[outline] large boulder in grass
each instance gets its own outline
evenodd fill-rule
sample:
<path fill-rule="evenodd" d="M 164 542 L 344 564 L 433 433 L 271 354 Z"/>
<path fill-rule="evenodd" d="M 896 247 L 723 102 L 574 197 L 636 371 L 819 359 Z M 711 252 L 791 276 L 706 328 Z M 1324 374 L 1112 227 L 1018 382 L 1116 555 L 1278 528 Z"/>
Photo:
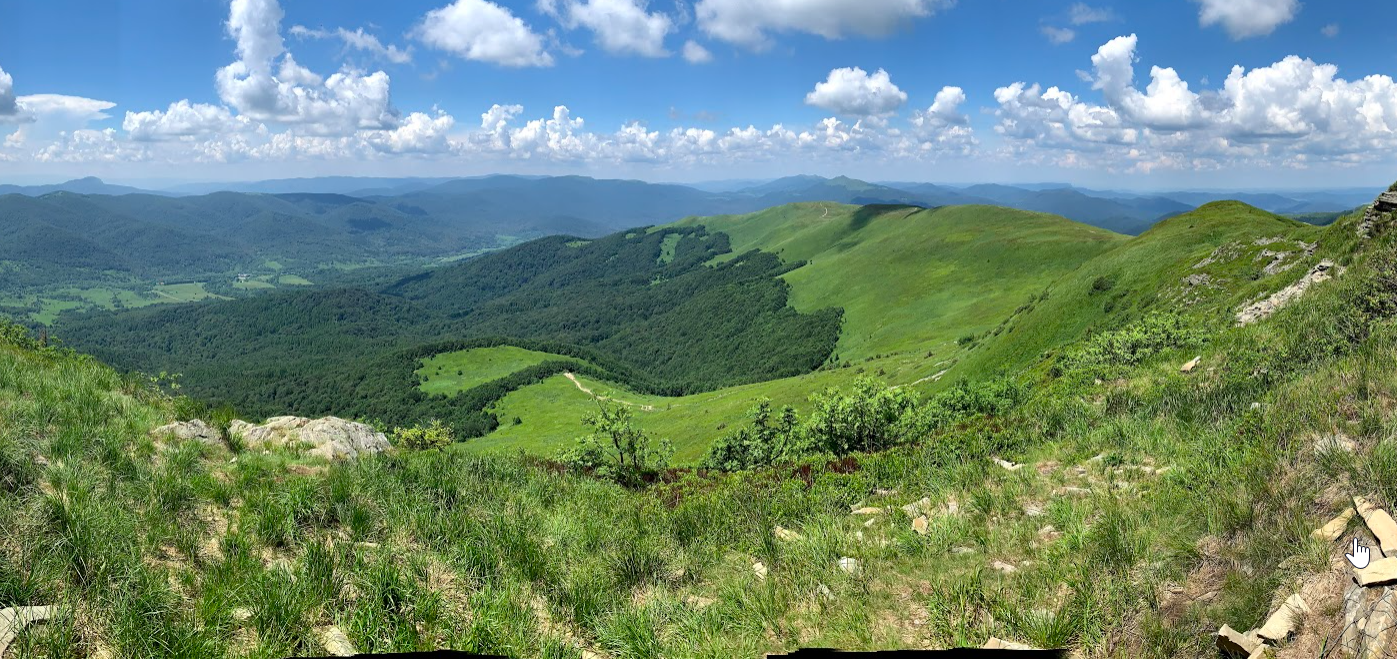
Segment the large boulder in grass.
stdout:
<path fill-rule="evenodd" d="M 201 420 L 195 419 L 187 422 L 176 422 L 159 427 L 150 432 L 151 436 L 160 439 L 173 439 L 183 441 L 194 439 L 209 445 L 222 446 L 222 437 L 218 430 L 210 426 Z"/>
<path fill-rule="evenodd" d="M 260 426 L 237 420 L 230 424 L 229 432 L 240 436 L 246 448 L 263 449 L 305 444 L 310 446 L 308 453 L 330 460 L 355 458 L 362 454 L 378 453 L 389 449 L 390 445 L 384 434 L 367 425 L 333 417 L 314 419 L 291 416 L 272 417 Z"/>

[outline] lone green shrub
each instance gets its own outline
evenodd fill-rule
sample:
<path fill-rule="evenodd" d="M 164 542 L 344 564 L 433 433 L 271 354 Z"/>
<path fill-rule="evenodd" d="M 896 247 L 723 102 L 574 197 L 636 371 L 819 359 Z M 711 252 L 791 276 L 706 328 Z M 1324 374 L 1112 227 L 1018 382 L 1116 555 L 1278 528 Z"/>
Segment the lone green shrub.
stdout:
<path fill-rule="evenodd" d="M 794 409 L 788 405 L 782 408 L 779 418 L 773 419 L 771 401 L 763 397 L 747 414 L 752 420 L 752 427 L 740 428 L 724 435 L 715 442 L 701 463 L 703 468 L 733 471 L 748 469 L 799 457 L 800 445 L 798 418 Z"/>
<path fill-rule="evenodd" d="M 920 425 L 918 405 L 912 393 L 904 389 L 893 389 L 871 377 L 862 377 L 855 381 L 852 392 L 845 394 L 832 389 L 811 396 L 812 411 L 802 428 L 804 449 L 819 452 L 826 452 L 841 456 L 852 452 L 879 451 L 914 439 L 914 430 Z"/>
<path fill-rule="evenodd" d="M 571 468 L 631 486 L 641 485 L 647 477 L 667 468 L 674 451 L 668 440 L 653 441 L 647 434 L 634 425 L 632 412 L 624 405 L 607 405 L 601 399 L 596 399 L 600 411 L 584 416 L 583 423 L 594 430 L 589 436 L 578 439 L 574 447 L 559 452 L 558 459 Z"/>
<path fill-rule="evenodd" d="M 1167 349 L 1189 347 L 1200 342 L 1200 333 L 1188 326 L 1179 315 L 1155 312 L 1137 323 L 1118 330 L 1103 332 L 1092 337 L 1066 356 L 1055 370 L 1060 374 L 1073 371 L 1095 372 L 1140 364 L 1148 358 Z"/>
<path fill-rule="evenodd" d="M 392 434 L 392 443 L 405 449 L 415 451 L 435 449 L 439 450 L 447 447 L 453 442 L 452 431 L 451 427 L 444 424 L 439 420 L 434 420 L 427 426 L 418 425 L 408 428 L 395 428 Z"/>

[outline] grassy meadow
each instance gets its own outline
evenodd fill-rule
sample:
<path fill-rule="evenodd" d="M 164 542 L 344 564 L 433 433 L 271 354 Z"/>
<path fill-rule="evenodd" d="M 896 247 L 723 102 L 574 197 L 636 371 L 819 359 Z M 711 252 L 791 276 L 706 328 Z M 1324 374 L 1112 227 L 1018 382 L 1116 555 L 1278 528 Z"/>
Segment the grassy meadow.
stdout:
<path fill-rule="evenodd" d="M 21 531 L 0 537 L 0 600 L 60 606 L 61 618 L 24 634 L 13 651 L 20 657 L 115 656 L 275 657 L 320 652 L 316 635 L 328 624 L 341 628 L 360 652 L 454 649 L 527 657 L 748 657 L 805 646 L 877 649 L 979 645 L 991 636 L 1098 657 L 1192 657 L 1210 655 L 1218 626 L 1253 627 L 1290 591 L 1326 583 L 1337 549 L 1308 535 L 1354 493 L 1391 505 L 1397 497 L 1397 433 L 1390 402 L 1397 399 L 1397 339 L 1390 315 L 1397 307 L 1397 255 L 1362 264 L 1257 326 L 1209 329 L 1190 344 L 1155 350 L 1130 367 L 1087 365 L 1035 384 L 1022 402 L 1000 418 L 972 420 L 893 450 L 729 474 L 677 472 L 662 483 L 631 490 L 521 455 L 473 456 L 454 451 L 398 452 L 333 465 L 292 451 L 252 452 L 233 445 L 157 444 L 146 433 L 157 424 L 205 412 L 86 358 L 41 349 L 12 332 L 0 352 L 0 524 Z M 1336 610 L 1317 603 L 1293 649 L 1337 631 Z M 1316 452 L 1314 437 L 1339 432 L 1356 441 L 1355 453 Z M 925 499 L 925 535 L 901 507 Z M 1201 369 L 1181 374 L 1178 364 L 1201 353 Z M 1386 303 L 1365 309 L 1352 301 L 1374 295 Z M 849 514 L 865 505 L 883 510 L 873 515 Z M 992 457 L 1025 465 L 1009 472 Z"/>
<path fill-rule="evenodd" d="M 420 387 L 424 392 L 434 394 L 450 394 L 466 390 L 509 375 L 518 371 L 552 359 L 567 359 L 567 357 L 508 345 L 476 348 L 439 354 L 422 360 L 421 367 L 415 372 L 423 379 Z"/>
<path fill-rule="evenodd" d="M 473 454 L 492 437 L 441 451 L 403 451 L 332 464 L 293 450 L 248 451 L 240 444 L 168 443 L 148 431 L 177 418 L 228 419 L 85 357 L 41 346 L 13 327 L 0 333 L 0 527 L 18 531 L 0 536 L 0 602 L 59 606 L 60 618 L 22 634 L 11 657 L 277 657 L 321 653 L 319 633 L 334 624 L 361 653 L 451 648 L 519 657 L 727 658 L 821 646 L 860 650 L 978 646 L 992 636 L 1092 657 L 1214 657 L 1217 628 L 1253 629 L 1291 593 L 1304 591 L 1312 609 L 1277 656 L 1321 656 L 1342 633 L 1343 547 L 1309 535 L 1359 494 L 1388 509 L 1397 501 L 1397 245 L 1390 233 L 1360 244 L 1352 216 L 1315 232 L 1237 208 L 1218 217 L 1219 231 L 1196 243 L 1182 238 L 1201 218 L 1161 226 L 1153 241 L 1176 232 L 1189 253 L 1159 256 L 1156 272 L 1113 250 L 1011 316 L 1001 332 L 955 347 L 960 364 L 971 364 L 979 351 L 1033 361 L 1015 372 L 1013 401 L 990 415 L 968 405 L 948 422 L 883 452 L 808 456 L 771 466 L 729 473 L 669 469 L 652 484 L 627 488 L 500 444 L 498 454 Z M 853 374 L 833 371 L 699 402 L 639 397 L 579 378 L 600 395 L 651 408 L 673 432 L 714 410 L 748 407 L 747 395 L 828 384 L 845 388 Z M 522 439 L 531 427 L 572 424 L 582 434 L 576 384 L 556 377 L 517 391 L 499 404 L 524 422 L 500 430 Z M 1348 268 L 1265 320 L 1239 328 L 1231 322 L 1235 304 L 1283 287 L 1325 256 Z M 1268 274 L 1257 241 L 1277 237 L 1316 246 L 1300 265 Z M 1203 271 L 1220 289 L 1191 303 L 1170 297 L 1184 274 Z M 981 385 L 944 389 L 943 381 L 917 395 L 949 409 Z M 893 377 L 912 383 L 945 355 L 924 358 Z M 530 358 L 502 351 L 489 363 L 500 372 Z M 1130 290 L 1115 311 L 1105 311 L 1100 291 Z M 484 365 L 486 352 L 446 356 Z M 1351 449 L 1326 448 L 1324 437 L 1352 441 Z"/>

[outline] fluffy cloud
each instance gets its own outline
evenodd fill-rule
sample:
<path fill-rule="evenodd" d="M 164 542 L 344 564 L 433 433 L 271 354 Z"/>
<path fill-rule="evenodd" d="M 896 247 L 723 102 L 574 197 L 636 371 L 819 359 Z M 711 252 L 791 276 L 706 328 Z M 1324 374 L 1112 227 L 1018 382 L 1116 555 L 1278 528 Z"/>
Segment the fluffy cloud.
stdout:
<path fill-rule="evenodd" d="M 700 44 L 692 40 L 687 40 L 684 45 L 682 51 L 683 58 L 690 63 L 695 64 L 707 63 L 712 61 L 713 57 L 710 51 Z"/>
<path fill-rule="evenodd" d="M 554 62 L 553 57 L 545 51 L 543 38 L 507 9 L 486 0 L 457 0 L 450 5 L 429 11 L 412 33 L 424 43 L 432 47 L 449 52 L 464 59 L 487 62 L 512 67 L 551 66 Z"/>
<path fill-rule="evenodd" d="M 236 43 L 239 60 L 217 71 L 216 82 L 220 96 L 226 103 L 252 119 L 304 125 L 312 132 L 320 134 L 340 134 L 366 128 L 393 128 L 400 118 L 389 100 L 389 76 L 381 71 L 370 74 L 347 67 L 325 79 L 296 63 L 291 54 L 286 52 L 280 32 L 280 22 L 284 14 L 276 0 L 232 0 L 227 28 Z M 273 70 L 279 58 L 280 66 Z"/>
<path fill-rule="evenodd" d="M 394 45 L 385 45 L 375 36 L 359 28 L 352 32 L 342 27 L 333 30 L 311 29 L 301 25 L 295 25 L 289 30 L 292 35 L 303 38 L 323 39 L 336 38 L 342 41 L 347 48 L 369 53 L 395 64 L 405 64 L 411 61 L 411 49 L 401 49 Z"/>
<path fill-rule="evenodd" d="M 664 37 L 675 29 L 674 21 L 664 13 L 647 11 L 646 0 L 563 0 L 563 5 L 559 8 L 554 0 L 545 0 L 539 4 L 542 10 L 555 16 L 568 28 L 585 27 L 594 32 L 598 44 L 605 50 L 612 53 L 636 54 L 649 57 L 664 57 L 670 54 L 664 47 Z"/>
<path fill-rule="evenodd" d="M 1018 83 L 996 90 L 998 133 L 1006 138 L 1006 151 L 1021 160 L 1045 159 L 1044 147 L 1060 152 L 1051 162 L 1143 172 L 1172 168 L 1201 170 L 1248 166 L 1308 167 L 1321 162 L 1344 166 L 1383 159 L 1397 148 L 1397 82 L 1387 75 L 1373 75 L 1353 82 L 1337 77 L 1338 67 L 1292 56 L 1270 65 L 1249 70 L 1235 65 L 1221 90 L 1193 93 L 1172 68 L 1151 67 L 1151 82 L 1143 92 L 1134 87 L 1135 36 L 1108 41 L 1092 58 L 1094 73 L 1088 76 L 1106 101 L 1104 105 L 1089 104 L 1055 87 L 1047 90 Z"/>
<path fill-rule="evenodd" d="M 1116 20 L 1114 12 L 1109 8 L 1098 8 L 1092 7 L 1084 3 L 1079 2 L 1072 5 L 1069 10 L 1069 19 L 1073 25 L 1081 25 L 1095 23 L 1108 22 Z"/>
<path fill-rule="evenodd" d="M 119 139 L 115 129 L 79 129 L 60 133 L 58 139 L 33 153 L 34 160 L 45 163 L 56 162 L 85 163 L 96 162 L 138 162 L 148 160 L 150 155 L 143 149 L 129 142 Z"/>
<path fill-rule="evenodd" d="M 805 103 L 826 109 L 841 115 L 863 117 L 880 117 L 893 113 L 907 101 L 907 94 L 893 84 L 888 73 L 881 69 L 870 75 L 860 67 L 833 69 L 825 82 L 816 83 L 815 87 L 805 98 Z"/>
<path fill-rule="evenodd" d="M 1334 38 L 1338 36 L 1340 32 L 1340 26 L 1337 24 L 1328 24 L 1321 29 L 1321 34 L 1326 37 L 1330 38 Z"/>
<path fill-rule="evenodd" d="M 1076 32 L 1069 28 L 1060 28 L 1049 25 L 1044 25 L 1039 29 L 1048 39 L 1051 43 L 1059 45 L 1068 43 L 1074 40 L 1076 36 Z"/>
<path fill-rule="evenodd" d="M 1039 146 L 1058 148 L 1097 144 L 1132 144 L 1138 139 L 1139 131 L 1126 126 L 1119 114 L 1110 108 L 1084 103 L 1071 94 L 1053 86 L 1044 92 L 1038 84 L 1027 86 L 1020 81 L 994 91 L 994 96 L 1000 107 L 996 114 L 1000 121 L 995 127 L 996 132 L 1006 137 L 1031 142 Z"/>
<path fill-rule="evenodd" d="M 1135 55 L 1138 39 L 1134 34 L 1114 39 L 1102 46 L 1091 59 L 1096 73 L 1093 88 L 1101 90 L 1109 103 L 1120 110 L 1129 120 L 1151 129 L 1169 131 L 1199 126 L 1208 119 L 1208 114 L 1203 108 L 1198 95 L 1190 91 L 1173 68 L 1152 67 L 1151 73 L 1152 81 L 1144 94 L 1133 87 Z"/>
<path fill-rule="evenodd" d="M 390 131 L 374 131 L 366 134 L 366 140 L 377 149 L 393 153 L 440 153 L 448 151 L 452 148 L 447 136 L 455 122 L 452 116 L 438 110 L 432 115 L 419 112 L 411 113 L 397 128 Z"/>
<path fill-rule="evenodd" d="M 966 95 L 961 87 L 948 86 L 939 91 L 931 106 L 925 110 L 915 110 L 910 121 L 918 129 L 935 130 L 953 126 L 967 125 L 969 121 L 969 117 L 960 112 L 959 108 L 966 100 Z"/>
<path fill-rule="evenodd" d="M 1200 25 L 1206 27 L 1221 24 L 1234 40 L 1269 35 L 1280 25 L 1292 21 L 1300 8 L 1299 0 L 1193 0 L 1201 5 L 1199 17 Z"/>
<path fill-rule="evenodd" d="M 709 35 L 722 40 L 753 48 L 769 46 L 769 32 L 800 32 L 814 34 L 830 39 L 836 39 L 851 35 L 870 37 L 884 36 L 913 19 L 925 17 L 955 4 L 955 0 L 865 0 L 858 2 L 843 0 L 700 0 L 695 7 L 699 27 Z"/>
<path fill-rule="evenodd" d="M 0 68 L 0 118 L 8 117 L 12 117 L 18 114 L 18 108 L 15 95 L 13 89 L 13 77 Z"/>
<path fill-rule="evenodd" d="M 202 136 L 213 134 L 254 130 L 263 127 L 242 116 L 234 117 L 226 107 L 191 103 L 187 99 L 172 103 L 166 111 L 126 112 L 122 127 L 134 141 L 154 141 Z"/>

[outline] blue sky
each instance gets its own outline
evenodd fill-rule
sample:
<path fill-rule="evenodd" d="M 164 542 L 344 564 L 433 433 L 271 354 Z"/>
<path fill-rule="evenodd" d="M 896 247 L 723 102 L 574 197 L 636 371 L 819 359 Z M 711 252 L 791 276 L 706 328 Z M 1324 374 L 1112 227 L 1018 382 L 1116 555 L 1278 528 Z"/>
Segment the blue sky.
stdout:
<path fill-rule="evenodd" d="M 1273 187 L 1370 185 L 1397 179 L 1397 33 L 1383 28 L 1397 20 L 1397 5 L 1349 0 L 1184 0 L 1065 2 L 1054 0 L 453 0 L 378 2 L 335 0 L 129 0 L 107 3 L 49 0 L 0 6 L 0 180 L 45 180 L 93 174 L 114 180 L 231 179 L 326 175 L 466 175 L 493 172 L 573 173 L 677 181 L 803 173 L 949 182 L 1052 180 L 1111 187 Z"/>

